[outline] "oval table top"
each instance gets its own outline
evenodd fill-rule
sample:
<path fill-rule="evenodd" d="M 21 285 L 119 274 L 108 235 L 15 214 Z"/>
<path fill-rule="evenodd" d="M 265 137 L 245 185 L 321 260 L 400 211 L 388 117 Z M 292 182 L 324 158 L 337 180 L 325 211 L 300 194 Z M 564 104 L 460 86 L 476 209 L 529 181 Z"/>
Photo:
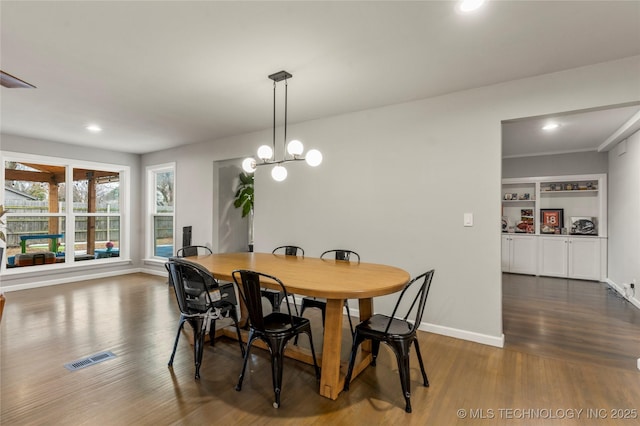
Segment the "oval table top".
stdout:
<path fill-rule="evenodd" d="M 409 273 L 399 268 L 382 264 L 362 263 L 296 256 L 288 256 L 281 254 L 241 252 L 243 253 L 224 253 L 186 257 L 187 260 L 200 264 L 211 272 L 218 279 L 232 281 L 232 271 L 238 269 L 246 269 L 264 273 L 277 277 L 284 283 L 288 292 L 330 299 L 364 299 L 394 293 L 401 290 L 410 279 Z"/>

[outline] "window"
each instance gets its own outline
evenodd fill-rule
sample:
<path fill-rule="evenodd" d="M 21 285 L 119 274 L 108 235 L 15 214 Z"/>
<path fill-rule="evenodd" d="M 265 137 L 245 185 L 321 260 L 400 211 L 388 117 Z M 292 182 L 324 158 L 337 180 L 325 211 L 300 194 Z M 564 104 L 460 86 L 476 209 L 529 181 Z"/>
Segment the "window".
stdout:
<path fill-rule="evenodd" d="M 175 231 L 174 203 L 175 197 L 175 163 L 147 167 L 147 188 L 148 208 L 147 239 L 148 243 L 147 247 L 148 257 L 153 258 L 167 258 L 173 255 L 174 251 Z"/>
<path fill-rule="evenodd" d="M 127 189 L 125 185 L 128 167 L 84 162 L 23 154 L 3 153 L 2 162 L 3 167 L 4 205 L 6 211 L 7 260 L 6 268 L 21 272 L 42 264 L 73 264 L 80 261 L 94 261 L 121 257 L 121 251 L 126 251 L 126 233 L 123 228 L 122 206 Z"/>

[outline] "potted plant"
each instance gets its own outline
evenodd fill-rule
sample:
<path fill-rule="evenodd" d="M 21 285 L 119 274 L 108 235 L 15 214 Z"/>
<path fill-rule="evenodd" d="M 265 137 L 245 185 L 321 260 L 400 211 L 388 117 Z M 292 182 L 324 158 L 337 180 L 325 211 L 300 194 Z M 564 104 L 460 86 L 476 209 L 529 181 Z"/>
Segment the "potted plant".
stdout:
<path fill-rule="evenodd" d="M 239 175 L 240 182 L 235 194 L 234 207 L 242 209 L 242 216 L 243 218 L 248 216 L 249 223 L 248 236 L 249 251 L 253 252 L 253 223 L 254 201 L 254 174 L 252 173 L 241 172 Z"/>

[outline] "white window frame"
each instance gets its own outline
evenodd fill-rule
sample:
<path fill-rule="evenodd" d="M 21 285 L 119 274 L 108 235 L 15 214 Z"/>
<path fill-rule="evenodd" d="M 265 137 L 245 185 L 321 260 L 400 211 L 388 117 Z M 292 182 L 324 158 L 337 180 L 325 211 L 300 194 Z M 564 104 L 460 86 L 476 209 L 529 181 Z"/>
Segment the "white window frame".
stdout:
<path fill-rule="evenodd" d="M 160 261 L 165 262 L 167 258 L 155 255 L 155 250 L 154 219 L 159 216 L 172 217 L 172 228 L 173 226 L 172 238 L 175 252 L 176 246 L 176 203 L 177 195 L 176 190 L 177 184 L 176 162 L 146 166 L 146 209 L 145 256 L 146 260 Z M 173 186 L 173 196 L 174 204 L 173 213 L 158 213 L 156 210 L 156 190 L 157 186 L 156 181 L 156 175 L 167 172 L 172 170 L 174 179 Z"/>
<path fill-rule="evenodd" d="M 5 163 L 9 161 L 66 167 L 65 190 L 66 207 L 64 212 L 43 214 L 44 213 L 19 213 L 18 216 L 56 216 L 65 218 L 65 244 L 66 248 L 75 247 L 75 230 L 76 216 L 104 216 L 119 217 L 120 222 L 119 249 L 119 257 L 96 259 L 89 262 L 77 262 L 73 256 L 65 256 L 65 262 L 61 263 L 32 266 L 25 268 L 16 268 L 6 269 L 6 261 L 1 261 L 2 275 L 19 275 L 40 270 L 58 270 L 67 267 L 85 267 L 98 266 L 105 263 L 131 262 L 130 243 L 130 175 L 130 167 L 116 164 L 101 163 L 72 159 L 15 152 L 0 151 L 1 170 L 0 177 L 0 187 L 4 190 L 0 191 L 0 204 L 4 205 Z M 73 206 L 73 174 L 73 168 L 80 169 L 87 169 L 118 172 L 120 180 L 119 195 L 120 213 L 97 213 L 75 212 Z M 5 218 L 11 215 L 10 211 Z"/>

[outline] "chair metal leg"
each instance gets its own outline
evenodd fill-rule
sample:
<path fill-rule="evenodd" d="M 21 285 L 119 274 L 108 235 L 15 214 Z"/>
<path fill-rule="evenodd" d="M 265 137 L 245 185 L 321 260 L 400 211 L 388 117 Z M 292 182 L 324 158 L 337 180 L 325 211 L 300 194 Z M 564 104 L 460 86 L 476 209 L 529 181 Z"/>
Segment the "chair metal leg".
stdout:
<path fill-rule="evenodd" d="M 344 392 L 349 390 L 350 383 L 358 347 L 364 339 L 360 337 L 357 328 L 354 334 L 352 348 L 350 356 L 348 368 L 347 373 L 345 377 L 345 383 L 343 388 Z"/>
<path fill-rule="evenodd" d="M 308 335 L 310 343 L 310 347 L 312 354 L 316 376 L 316 380 L 320 380 L 321 376 L 319 367 L 317 362 L 313 341 L 311 334 L 311 329 L 309 328 L 308 332 L 304 332 Z"/>
<path fill-rule="evenodd" d="M 179 339 L 182 330 L 184 325 L 185 319 L 183 315 L 181 315 L 178 328 L 177 330 L 176 337 L 174 342 L 173 349 L 170 359 L 168 363 L 168 367 L 173 365 L 174 357 L 176 352 Z"/>
<path fill-rule="evenodd" d="M 376 366 L 376 362 L 380 347 L 380 341 L 378 340 L 372 340 L 372 359 L 371 364 L 372 366 Z"/>
<path fill-rule="evenodd" d="M 233 319 L 235 326 L 237 334 L 242 356 L 244 357 L 245 355 L 245 348 L 243 343 L 240 329 L 235 310 L 234 310 L 229 314 L 233 316 Z"/>
<path fill-rule="evenodd" d="M 304 313 L 304 312 L 308 307 L 311 308 L 316 307 L 321 308 L 318 306 L 308 306 L 308 299 L 306 298 L 302 298 L 301 305 L 300 313 L 299 316 L 302 317 Z M 298 346 L 298 342 L 299 334 L 297 334 L 294 339 L 294 345 Z M 324 326 L 324 310 L 323 313 L 323 328 Z"/>
<path fill-rule="evenodd" d="M 187 320 L 193 328 L 194 336 L 194 352 L 195 374 L 195 379 L 200 379 L 200 374 L 199 372 L 202 361 L 204 345 L 204 335 L 202 331 L 202 324 L 203 320 L 200 318 L 191 318 Z"/>
<path fill-rule="evenodd" d="M 283 339 L 270 339 L 271 354 L 272 374 L 272 378 L 275 400 L 273 404 L 274 408 L 279 408 L 281 397 L 284 358 L 284 347 L 287 342 Z"/>
<path fill-rule="evenodd" d="M 409 349 L 411 342 L 405 341 L 399 342 L 387 342 L 394 351 L 397 359 L 401 385 L 406 404 L 405 409 L 406 413 L 411 413 L 412 411 L 410 400 L 410 374 L 409 353 Z"/>
<path fill-rule="evenodd" d="M 413 342 L 416 349 L 416 352 L 421 370 L 422 375 L 423 379 L 423 383 L 425 387 L 429 387 L 429 383 L 425 368 L 423 362 L 422 356 L 421 355 L 419 346 L 418 341 L 416 338 Z"/>
<path fill-rule="evenodd" d="M 247 347 L 244 356 L 243 366 L 239 378 L 238 382 L 236 386 L 236 391 L 240 391 L 242 387 L 243 380 L 247 365 L 250 354 L 250 350 L 253 340 L 255 339 L 253 330 L 250 330 L 249 337 L 247 343 Z"/>

